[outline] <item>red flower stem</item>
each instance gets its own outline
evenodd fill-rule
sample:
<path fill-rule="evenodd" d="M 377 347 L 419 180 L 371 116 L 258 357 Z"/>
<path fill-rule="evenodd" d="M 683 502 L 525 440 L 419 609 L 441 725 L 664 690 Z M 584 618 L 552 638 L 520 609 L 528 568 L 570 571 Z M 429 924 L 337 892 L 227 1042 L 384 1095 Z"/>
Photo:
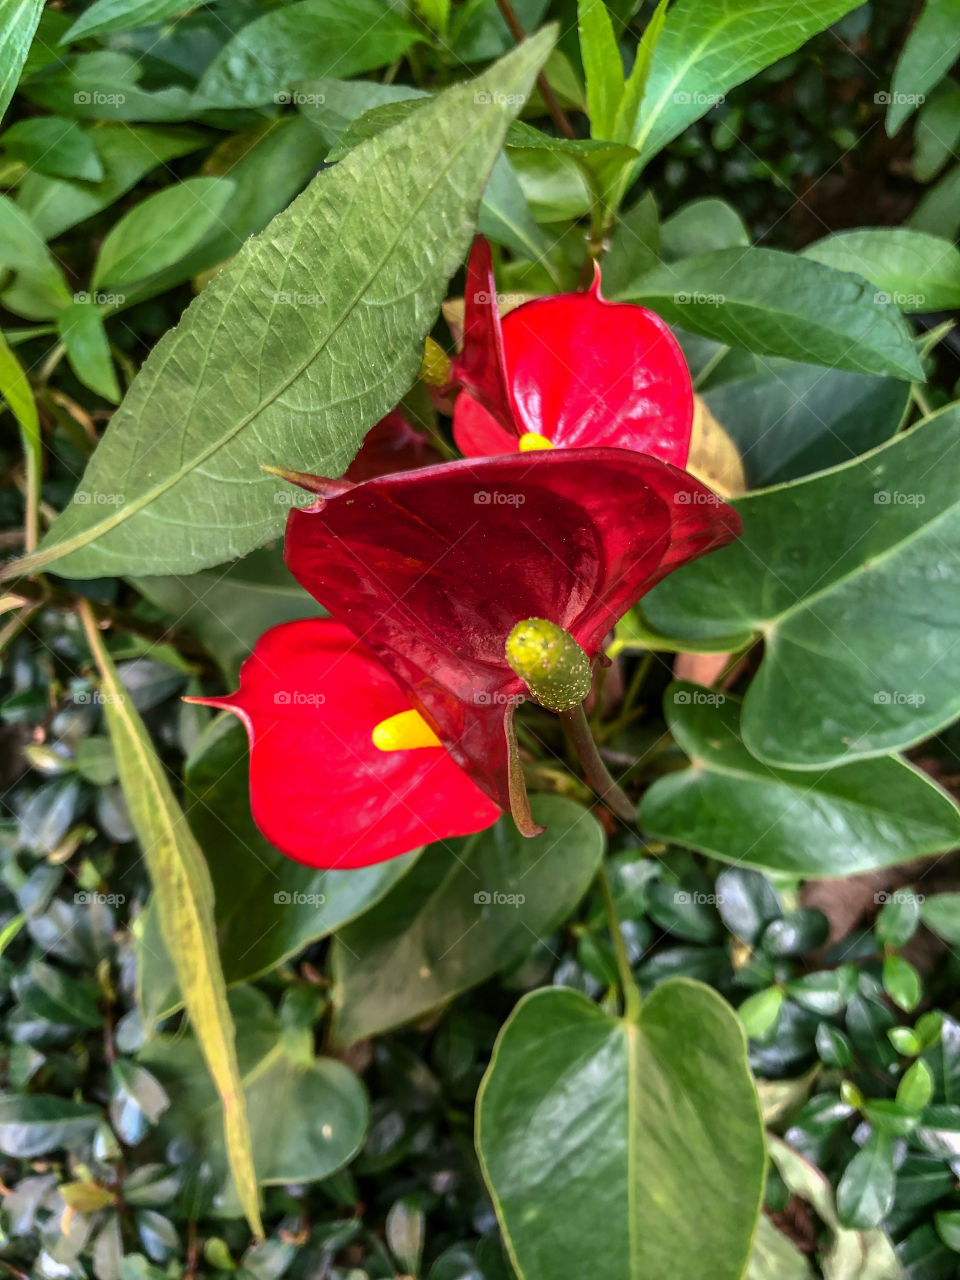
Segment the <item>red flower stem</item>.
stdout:
<path fill-rule="evenodd" d="M 536 83 L 548 112 L 562 136 L 569 139 L 576 139 L 576 134 L 545 75 L 541 72 L 537 77 Z M 514 40 L 519 44 L 525 39 L 527 35 L 510 0 L 496 0 L 499 10 Z"/>
<path fill-rule="evenodd" d="M 557 713 L 578 756 L 589 784 L 612 812 L 627 823 L 632 824 L 636 821 L 635 807 L 626 794 L 614 781 L 600 755 L 591 733 L 582 705 Z"/>

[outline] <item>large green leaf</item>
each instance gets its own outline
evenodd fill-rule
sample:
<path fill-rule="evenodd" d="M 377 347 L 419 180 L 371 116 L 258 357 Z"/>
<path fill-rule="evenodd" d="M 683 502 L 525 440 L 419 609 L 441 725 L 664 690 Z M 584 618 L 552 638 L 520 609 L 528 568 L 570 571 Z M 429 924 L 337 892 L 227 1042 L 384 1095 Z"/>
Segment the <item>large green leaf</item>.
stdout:
<path fill-rule="evenodd" d="M 389 6 L 384 0 L 350 0 L 349 5 L 336 0 L 302 0 L 267 13 L 241 29 L 218 54 L 197 86 L 195 101 L 199 108 L 249 106 L 287 100 L 287 92 L 294 81 L 314 76 L 335 76 L 346 78 L 391 62 L 404 54 L 417 38 L 417 30 L 408 23 L 402 8 Z"/>
<path fill-rule="evenodd" d="M 554 32 L 545 29 L 475 81 L 446 90 L 409 121 L 362 145 L 331 171 L 323 173 L 261 236 L 248 241 L 150 354 L 83 476 L 84 491 L 124 495 L 123 506 L 72 505 L 54 524 L 39 555 L 19 563 L 16 573 L 64 558 L 63 570 L 76 578 L 114 573 L 192 572 L 248 552 L 281 530 L 286 510 L 274 500 L 279 483 L 260 469 L 263 462 L 334 475 L 342 473 L 368 429 L 392 407 L 415 379 L 425 339 L 448 283 L 467 248 L 479 203 L 509 121 L 548 51 Z"/>
<path fill-rule="evenodd" d="M 185 809 L 193 832 L 204 851 L 214 888 L 217 945 L 226 982 L 233 984 L 257 976 L 363 913 L 411 869 L 413 855 L 351 871 L 324 871 L 297 864 L 274 849 L 256 828 L 249 807 L 246 733 L 237 719 L 229 714 L 215 720 L 187 761 Z M 139 996 L 145 1022 L 151 1023 L 169 1013 L 181 1003 L 175 970 L 163 941 L 156 904 L 149 904 L 140 938 Z"/>
<path fill-rule="evenodd" d="M 922 380 L 923 374 L 906 324 L 897 307 L 874 300 L 876 290 L 861 278 L 794 255 L 763 248 L 729 248 L 714 251 L 663 266 L 632 282 L 622 293 L 626 300 L 644 303 L 675 324 L 721 342 L 762 354 L 777 355 L 837 368 Z"/>
<path fill-rule="evenodd" d="M 222 1124 L 228 1159 L 244 1214 L 255 1233 L 263 1235 L 244 1093 L 240 1080 L 234 1027 L 216 947 L 212 884 L 203 856 L 172 791 L 164 766 L 156 756 L 145 726 L 119 679 L 91 611 L 85 608 L 81 616 L 89 645 L 99 671 L 105 714 L 115 752 L 120 782 L 153 886 L 161 933 L 175 965 L 178 982 L 202 1055 L 223 1105 Z"/>
<path fill-rule="evenodd" d="M 611 1017 L 578 992 L 560 989 L 538 991 L 522 1000 L 503 1029 L 478 1098 L 476 1145 L 517 1273 L 524 1280 L 554 1280 L 561 1276 L 601 1276 L 606 1280 L 703 1280 L 740 1280 L 751 1249 L 763 1189 L 765 1160 L 762 1121 L 755 1088 L 747 1066 L 744 1036 L 734 1012 L 714 990 L 687 979 L 673 979 L 654 989 L 634 1023 Z"/>
<path fill-rule="evenodd" d="M 858 274 L 869 280 L 880 292 L 881 300 L 911 312 L 926 312 L 960 307 L 960 250 L 946 239 L 906 228 L 866 228 L 829 236 L 804 249 L 804 255 L 837 270 Z"/>
<path fill-rule="evenodd" d="M 0 117 L 2 117 L 16 89 L 20 74 L 43 10 L 43 0 L 6 0 L 0 12 Z"/>
<path fill-rule="evenodd" d="M 894 71 L 888 101 L 886 129 L 892 137 L 935 85 L 947 74 L 956 60 L 956 44 L 960 23 L 960 0 L 925 0 L 922 11 L 910 32 Z"/>
<path fill-rule="evenodd" d="M 702 392 L 705 403 L 737 445 L 751 488 L 786 482 L 847 461 L 888 440 L 899 428 L 911 394 L 907 382 L 761 356 L 752 361 L 745 358 L 743 372 Z M 730 357 L 720 365 L 720 373 L 733 364 Z"/>
<path fill-rule="evenodd" d="M 923 774 L 895 756 L 859 761 L 817 773 L 770 768 L 749 754 L 739 735 L 740 700 L 690 684 L 673 684 L 664 695 L 665 715 L 673 736 L 690 759 L 690 767 L 661 777 L 645 794 L 638 817 L 645 832 L 741 865 L 811 877 L 849 875 L 953 849 L 960 843 L 960 812 L 952 800 Z"/>
<path fill-rule="evenodd" d="M 653 55 L 646 92 L 631 142 L 641 151 L 645 163 L 691 123 L 722 99 L 728 90 L 789 53 L 857 6 L 857 0 L 821 0 L 816 5 L 796 4 L 794 0 L 756 0 L 749 4 L 731 4 L 726 0 L 678 0 L 668 9 L 666 21 Z"/>
<path fill-rule="evenodd" d="M 603 0 L 578 0 L 578 24 L 581 54 L 584 68 L 591 136 L 596 139 L 615 139 L 614 127 L 624 88 L 623 66 L 618 48 L 611 17 Z"/>
<path fill-rule="evenodd" d="M 428 846 L 410 873 L 374 908 L 338 935 L 334 944 L 334 1036 L 343 1045 L 411 1020 L 522 959 L 536 941 L 551 933 L 572 912 L 595 874 L 603 848 L 603 834 L 595 818 L 578 804 L 564 798 L 540 796 L 532 800 L 533 817 L 548 830 L 532 840 L 521 837 L 508 815 L 485 832 Z"/>
<path fill-rule="evenodd" d="M 257 1180 L 260 1185 L 299 1183 L 327 1177 L 350 1160 L 361 1146 L 369 1117 L 365 1090 L 356 1075 L 342 1062 L 314 1056 L 310 1027 L 282 1026 L 266 996 L 252 988 L 239 988 L 230 993 L 230 1007 L 237 1029 L 240 1067 L 250 1121 Z M 197 1157 L 208 1165 L 218 1191 L 215 1206 L 218 1212 L 235 1216 L 239 1211 L 223 1148 L 221 1106 L 202 1068 L 202 1058 L 194 1038 L 179 1034 L 154 1037 L 140 1052 L 139 1059 L 161 1081 L 170 1098 L 170 1110 L 164 1114 L 164 1127 L 182 1143 L 184 1134 L 192 1136 Z"/>
<path fill-rule="evenodd" d="M 960 407 L 955 404 L 860 459 L 814 477 L 738 499 L 735 504 L 744 520 L 743 536 L 728 547 L 678 571 L 644 599 L 644 614 L 659 631 L 724 650 L 763 637 L 765 656 L 745 698 L 742 727 L 748 750 L 770 763 L 814 769 L 860 756 L 882 755 L 924 739 L 960 714 L 954 655 L 960 616 L 960 493 L 956 463 L 960 441 Z"/>

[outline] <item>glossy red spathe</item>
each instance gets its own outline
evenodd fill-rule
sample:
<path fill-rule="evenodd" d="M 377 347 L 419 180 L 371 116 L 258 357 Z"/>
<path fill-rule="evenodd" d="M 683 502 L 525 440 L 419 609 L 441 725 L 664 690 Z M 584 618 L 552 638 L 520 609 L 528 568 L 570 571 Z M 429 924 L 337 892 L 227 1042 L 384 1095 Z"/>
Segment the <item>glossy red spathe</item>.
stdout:
<path fill-rule="evenodd" d="M 263 634 L 242 669 L 239 691 L 226 697 L 198 700 L 236 713 L 244 723 L 250 743 L 250 793 L 253 818 L 269 842 L 296 861 L 324 869 L 349 869 L 384 861 L 436 840 L 486 829 L 501 813 L 440 746 L 380 751 L 370 736 L 378 723 L 410 708 L 411 702 L 377 658 L 347 627 L 330 619 L 310 619 L 280 625 Z"/>
<path fill-rule="evenodd" d="M 693 419 L 693 389 L 683 353 L 663 319 L 637 304 L 607 302 L 602 296 L 599 266 L 590 290 L 532 300 L 500 317 L 489 246 L 480 238 L 473 247 L 467 273 L 462 350 L 453 361 L 453 380 L 463 388 L 454 405 L 454 437 L 466 457 L 517 452 L 521 436 L 530 433 L 545 437 L 554 447 L 617 447 L 647 453 L 681 467 L 686 466 Z"/>
<path fill-rule="evenodd" d="M 505 641 L 514 625 L 525 618 L 542 617 L 567 629 L 593 659 L 616 620 L 671 569 L 733 539 L 740 531 L 739 516 L 692 476 L 652 457 L 625 449 L 594 449 L 545 451 L 534 460 L 521 454 L 463 461 L 377 479 L 349 488 L 338 480 L 314 506 L 290 512 L 284 558 L 297 580 L 377 655 L 463 768 L 498 806 L 510 807 L 508 736 L 515 706 L 527 689 L 506 662 Z"/>

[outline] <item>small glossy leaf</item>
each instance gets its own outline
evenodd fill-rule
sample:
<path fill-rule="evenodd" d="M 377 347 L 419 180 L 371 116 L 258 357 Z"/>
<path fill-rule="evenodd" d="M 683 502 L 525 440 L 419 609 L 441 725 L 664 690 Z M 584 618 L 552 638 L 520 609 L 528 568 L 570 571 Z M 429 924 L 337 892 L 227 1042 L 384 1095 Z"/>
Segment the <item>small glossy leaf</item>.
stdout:
<path fill-rule="evenodd" d="M 540 796 L 532 800 L 533 819 L 550 830 L 531 839 L 521 837 L 508 816 L 478 835 L 429 845 L 414 867 L 384 899 L 338 935 L 333 948 L 335 1028 L 336 1042 L 346 1044 L 414 1018 L 522 959 L 536 940 L 545 938 L 574 910 L 596 872 L 604 842 L 598 822 L 584 808 L 565 798 Z"/>
<path fill-rule="evenodd" d="M 95 1106 L 49 1095 L 0 1095 L 0 1150 L 9 1157 L 26 1158 L 42 1155 L 61 1147 L 70 1147 L 91 1135 L 102 1118 L 102 1111 Z"/>
<path fill-rule="evenodd" d="M 751 755 L 738 735 L 739 700 L 692 685 L 674 684 L 665 692 L 665 714 L 672 734 L 691 759 L 690 767 L 657 780 L 643 797 L 638 818 L 645 832 L 738 864 L 808 875 L 843 875 L 895 863 L 923 853 L 954 847 L 960 835 L 960 815 L 952 801 L 924 776 L 902 761 L 894 757 L 853 763 L 817 773 L 771 768 Z"/>
<path fill-rule="evenodd" d="M 743 1034 L 730 1007 L 710 988 L 682 979 L 662 983 L 646 1001 L 635 1024 L 610 1017 L 580 994 L 564 989 L 537 991 L 520 1002 L 503 1029 L 478 1098 L 477 1148 L 517 1274 L 529 1280 L 556 1280 L 559 1276 L 670 1277 L 680 1280 L 738 1280 L 747 1262 L 762 1194 L 764 1163 L 763 1134 L 755 1088 L 747 1070 Z M 690 1230 L 689 1204 L 697 1204 L 697 1230 Z M 544 1186 L 549 1186 L 549 1213 L 544 1212 Z"/>
<path fill-rule="evenodd" d="M 783 989 L 776 987 L 772 987 L 765 990 L 757 992 L 750 996 L 738 1007 L 737 1012 L 748 1038 L 762 1040 L 772 1032 L 778 1021 L 784 997 Z"/>
<path fill-rule="evenodd" d="M 960 945 L 960 893 L 941 893 L 925 897 L 919 908 L 920 918 L 929 929 L 952 945 Z"/>
<path fill-rule="evenodd" d="M 782 914 L 782 905 L 775 889 L 768 878 L 759 872 L 743 867 L 726 868 L 718 875 L 716 883 L 717 906 L 724 923 L 729 931 L 751 945 L 757 941 L 767 926 Z"/>
<path fill-rule="evenodd" d="M 883 960 L 883 986 L 890 999 L 900 1008 L 908 1012 L 916 1008 L 921 996 L 920 978 L 915 968 L 901 956 L 889 953 Z"/>
<path fill-rule="evenodd" d="M 892 1206 L 895 1191 L 896 1179 L 893 1163 L 892 1139 L 889 1135 L 875 1132 L 867 1140 L 863 1147 L 852 1159 L 843 1174 L 837 1188 L 837 1208 L 840 1220 L 844 1226 L 854 1229 L 869 1229 L 879 1225 Z"/>
<path fill-rule="evenodd" d="M 920 913 L 920 904 L 916 894 L 908 890 L 899 890 L 882 905 L 876 919 L 874 927 L 877 938 L 882 944 L 892 947 L 901 947 L 907 943 L 914 934 L 919 923 Z"/>
<path fill-rule="evenodd" d="M 816 1045 L 818 1054 L 821 1060 L 829 1066 L 840 1068 L 848 1068 L 852 1061 L 852 1051 L 849 1042 L 843 1033 L 829 1023 L 824 1021 L 818 1026 L 816 1034 Z"/>
<path fill-rule="evenodd" d="M 902 1106 L 912 1111 L 922 1111 L 932 1100 L 934 1088 L 934 1075 L 925 1061 L 919 1060 L 912 1064 L 902 1077 L 897 1089 L 896 1100 Z"/>

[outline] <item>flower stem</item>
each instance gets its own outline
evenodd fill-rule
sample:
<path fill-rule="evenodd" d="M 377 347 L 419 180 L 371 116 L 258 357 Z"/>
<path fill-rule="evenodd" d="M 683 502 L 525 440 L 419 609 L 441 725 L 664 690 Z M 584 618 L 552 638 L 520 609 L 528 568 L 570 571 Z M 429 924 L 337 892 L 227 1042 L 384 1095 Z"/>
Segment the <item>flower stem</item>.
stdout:
<path fill-rule="evenodd" d="M 600 755 L 590 731 L 582 704 L 557 713 L 583 767 L 586 778 L 592 788 L 616 816 L 631 824 L 635 821 L 635 808 L 627 795 L 614 781 Z"/>
<path fill-rule="evenodd" d="M 608 927 L 611 937 L 618 969 L 624 1004 L 624 1017 L 631 1022 L 636 1021 L 641 1005 L 641 995 L 632 971 L 616 908 L 610 883 L 605 864 L 601 863 L 598 875 L 598 880 Z"/>

